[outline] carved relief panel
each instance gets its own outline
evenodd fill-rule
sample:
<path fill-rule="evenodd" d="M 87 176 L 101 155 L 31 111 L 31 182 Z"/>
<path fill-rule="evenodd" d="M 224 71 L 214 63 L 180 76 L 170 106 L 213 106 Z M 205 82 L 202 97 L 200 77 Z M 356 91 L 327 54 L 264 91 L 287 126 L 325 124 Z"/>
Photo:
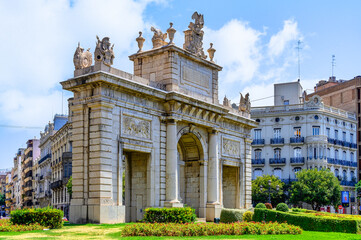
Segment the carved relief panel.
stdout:
<path fill-rule="evenodd" d="M 123 120 L 122 133 L 129 136 L 134 137 L 146 139 L 151 139 L 151 121 L 146 119 L 143 119 L 132 116 L 124 115 L 123 113 Z"/>
<path fill-rule="evenodd" d="M 232 139 L 224 138 L 222 140 L 222 154 L 223 156 L 227 156 L 237 158 L 241 157 L 240 156 L 240 142 Z"/>

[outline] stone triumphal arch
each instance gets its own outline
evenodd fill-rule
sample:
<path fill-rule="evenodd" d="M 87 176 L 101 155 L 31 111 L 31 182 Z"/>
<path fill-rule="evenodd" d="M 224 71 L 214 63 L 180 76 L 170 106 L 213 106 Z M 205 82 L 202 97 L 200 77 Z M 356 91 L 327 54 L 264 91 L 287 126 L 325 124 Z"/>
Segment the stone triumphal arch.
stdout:
<path fill-rule="evenodd" d="M 243 208 L 251 206 L 251 147 L 250 130 L 257 125 L 249 116 L 250 103 L 248 94 L 241 98 L 239 105 L 232 104 L 226 97 L 221 105 L 218 99 L 218 73 L 222 68 L 213 61 L 215 50 L 211 44 L 207 57 L 203 50 L 203 15 L 195 12 L 188 30 L 184 31 L 185 37 L 183 49 L 173 44 L 175 30 L 171 24 L 166 33 L 152 27 L 154 34 L 152 39 L 153 49 L 143 50 L 144 39 L 141 32 L 137 39 L 139 51 L 129 57 L 134 64 L 134 74 L 127 73 L 112 67 L 114 57 L 113 46 L 107 36 L 101 40 L 98 36 L 94 56 L 79 45 L 74 54 L 74 77 L 61 83 L 63 88 L 73 92 L 74 96 L 70 101 L 72 127 L 73 163 L 73 191 L 70 209 L 70 221 L 76 223 L 92 222 L 107 223 L 135 221 L 141 219 L 145 208 L 150 207 L 181 207 L 186 204 L 195 208 L 198 216 L 211 221 L 218 216 L 222 207 Z"/>

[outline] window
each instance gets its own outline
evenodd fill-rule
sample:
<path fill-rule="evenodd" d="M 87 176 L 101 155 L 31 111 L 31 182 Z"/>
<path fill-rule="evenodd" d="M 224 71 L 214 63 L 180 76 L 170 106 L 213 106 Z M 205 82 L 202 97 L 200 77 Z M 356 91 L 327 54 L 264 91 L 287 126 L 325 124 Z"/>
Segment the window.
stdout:
<path fill-rule="evenodd" d="M 284 100 L 284 105 L 289 105 L 289 100 Z"/>
<path fill-rule="evenodd" d="M 280 168 L 275 168 L 274 171 L 274 176 L 279 177 L 277 178 L 282 179 L 282 169 Z"/>
<path fill-rule="evenodd" d="M 330 137 L 330 128 L 326 128 L 326 134 L 329 139 Z"/>
<path fill-rule="evenodd" d="M 260 123 L 260 119 L 256 119 L 256 122 Z"/>
<path fill-rule="evenodd" d="M 296 121 L 299 121 L 300 119 L 299 115 L 298 117 L 297 115 L 295 118 Z"/>
<path fill-rule="evenodd" d="M 354 171 L 352 171 L 350 172 L 351 180 L 354 180 L 355 179 L 355 175 Z"/>
<path fill-rule="evenodd" d="M 347 179 L 347 174 L 346 170 L 343 170 L 343 180 L 346 181 Z"/>
<path fill-rule="evenodd" d="M 352 151 L 350 154 L 350 161 L 353 162 L 354 160 L 354 153 Z"/>
<path fill-rule="evenodd" d="M 327 157 L 330 158 L 331 157 L 330 148 L 327 148 Z"/>
<path fill-rule="evenodd" d="M 334 137 L 337 141 L 338 139 L 338 130 L 336 130 L 334 131 L 335 135 L 334 133 L 335 137 Z"/>
<path fill-rule="evenodd" d="M 255 152 L 255 159 L 257 160 L 261 159 L 262 154 L 262 150 L 260 149 L 256 149 Z"/>
<path fill-rule="evenodd" d="M 334 173 L 336 178 L 337 177 L 339 176 L 339 170 L 337 169 L 335 169 Z"/>
<path fill-rule="evenodd" d="M 339 159 L 339 151 L 337 150 L 335 150 L 335 159 Z"/>
<path fill-rule="evenodd" d="M 350 143 L 353 143 L 353 135 L 354 134 L 350 133 Z"/>
<path fill-rule="evenodd" d="M 302 157 L 302 155 L 301 148 L 294 148 L 294 156 L 295 158 Z"/>
<path fill-rule="evenodd" d="M 318 120 L 319 118 L 318 114 L 317 116 L 316 114 L 314 117 L 315 120 Z"/>
<path fill-rule="evenodd" d="M 281 129 L 279 128 L 275 128 L 274 131 L 274 138 L 281 138 Z"/>
<path fill-rule="evenodd" d="M 329 122 L 329 117 L 326 117 L 326 121 Z"/>
<path fill-rule="evenodd" d="M 281 157 L 281 149 L 280 148 L 276 148 L 275 150 L 274 148 L 274 158 L 276 159 L 280 159 Z"/>
<path fill-rule="evenodd" d="M 294 127 L 294 136 L 297 137 L 301 137 L 301 127 Z"/>
<path fill-rule="evenodd" d="M 342 135 L 342 140 L 345 141 L 346 141 L 346 132 L 343 132 Z"/>
<path fill-rule="evenodd" d="M 313 135 L 320 135 L 320 127 L 318 126 L 314 126 L 312 127 L 313 131 Z"/>
<path fill-rule="evenodd" d="M 254 178 L 255 180 L 258 176 L 259 177 L 263 175 L 263 173 L 262 169 L 258 168 L 254 170 Z"/>
<path fill-rule="evenodd" d="M 281 119 L 277 117 L 276 119 L 275 117 L 275 122 L 279 122 L 280 120 Z"/>
<path fill-rule="evenodd" d="M 254 139 L 258 139 L 256 140 L 261 139 L 261 132 L 262 134 L 261 129 L 255 129 L 254 132 Z"/>
<path fill-rule="evenodd" d="M 301 167 L 295 167 L 294 169 L 294 173 L 296 173 L 302 170 Z"/>
<path fill-rule="evenodd" d="M 318 154 L 316 153 L 318 153 L 317 148 L 314 148 L 313 151 L 313 158 L 316 159 L 318 158 Z"/>
<path fill-rule="evenodd" d="M 342 158 L 343 156 L 342 160 L 346 160 L 346 151 L 343 151 L 343 153 Z"/>

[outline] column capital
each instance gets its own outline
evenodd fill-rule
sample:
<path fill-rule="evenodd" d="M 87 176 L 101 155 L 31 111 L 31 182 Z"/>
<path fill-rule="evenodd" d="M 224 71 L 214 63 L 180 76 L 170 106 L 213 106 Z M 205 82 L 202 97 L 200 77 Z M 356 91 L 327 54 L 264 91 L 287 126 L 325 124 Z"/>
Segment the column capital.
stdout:
<path fill-rule="evenodd" d="M 219 129 L 214 128 L 210 128 L 209 130 L 208 128 L 208 133 L 211 134 L 218 134 L 219 133 Z"/>

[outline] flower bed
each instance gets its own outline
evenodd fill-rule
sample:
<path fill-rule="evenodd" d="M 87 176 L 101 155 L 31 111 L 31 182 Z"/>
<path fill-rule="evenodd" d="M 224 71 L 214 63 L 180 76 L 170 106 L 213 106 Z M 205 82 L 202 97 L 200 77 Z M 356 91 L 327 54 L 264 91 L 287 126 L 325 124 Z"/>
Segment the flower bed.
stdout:
<path fill-rule="evenodd" d="M 37 223 L 28 225 L 24 225 L 12 224 L 11 223 L 9 219 L 1 219 L 0 222 L 0 232 L 18 232 L 29 231 L 38 230 L 42 230 L 44 227 Z"/>
<path fill-rule="evenodd" d="M 256 209 L 252 220 L 259 222 L 267 222 L 271 221 L 286 222 L 293 225 L 298 226 L 305 230 L 310 231 L 334 232 L 355 233 L 361 233 L 361 221 L 360 217 L 349 215 L 334 214 L 321 212 L 307 212 L 303 211 L 291 212 L 283 212 L 265 209 Z"/>
<path fill-rule="evenodd" d="M 266 223 L 244 222 L 238 222 L 236 223 L 227 224 L 201 223 L 189 223 L 184 224 L 170 223 L 142 223 L 129 225 L 125 226 L 122 232 L 122 237 L 131 236 L 197 236 L 220 235 L 239 235 L 250 234 L 255 235 L 278 234 L 302 234 L 302 228 L 283 223 Z"/>

